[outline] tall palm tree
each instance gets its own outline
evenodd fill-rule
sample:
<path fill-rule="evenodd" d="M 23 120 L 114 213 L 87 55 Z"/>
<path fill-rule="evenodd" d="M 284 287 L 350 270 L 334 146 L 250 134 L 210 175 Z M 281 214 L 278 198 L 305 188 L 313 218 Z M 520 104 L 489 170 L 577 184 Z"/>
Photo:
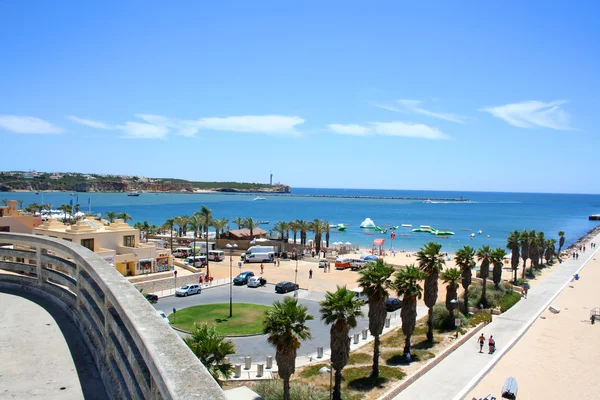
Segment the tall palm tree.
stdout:
<path fill-rule="evenodd" d="M 520 236 L 519 231 L 515 230 L 509 234 L 507 241 L 507 247 L 511 252 L 511 267 L 513 271 L 514 275 L 514 282 L 518 281 L 517 280 L 517 275 L 518 267 L 520 256 Z"/>
<path fill-rule="evenodd" d="M 69 214 L 72 214 L 72 206 L 68 204 L 63 204 L 57 209 L 62 211 L 65 215 L 65 217 L 63 221 L 65 223 L 70 219 Z M 40 212 L 41 214 L 41 210 L 40 208 Z"/>
<path fill-rule="evenodd" d="M 323 226 L 325 234 L 326 248 L 329 248 L 330 232 L 330 224 L 328 221 L 324 221 L 323 224 Z"/>
<path fill-rule="evenodd" d="M 232 221 L 237 224 L 238 229 L 242 229 L 244 225 L 244 219 L 242 217 L 238 216 Z"/>
<path fill-rule="evenodd" d="M 389 296 L 388 290 L 392 285 L 391 277 L 394 272 L 394 268 L 386 264 L 383 260 L 379 259 L 377 261 L 367 264 L 366 268 L 359 271 L 359 276 L 358 283 L 362 289 L 364 294 L 368 297 L 369 307 L 368 317 L 369 319 L 369 329 L 374 338 L 374 342 L 373 361 L 371 377 L 376 379 L 379 375 L 380 339 L 384 326 L 387 313 L 385 306 L 386 301 Z"/>
<path fill-rule="evenodd" d="M 194 260 L 195 263 L 196 251 L 196 245 L 197 233 L 202 229 L 204 220 L 198 213 L 194 213 L 189 219 L 187 226 L 189 230 L 193 231 L 193 237 L 194 237 L 192 249 Z M 208 253 L 207 258 L 208 260 Z M 208 272 L 207 275 L 208 277 Z"/>
<path fill-rule="evenodd" d="M 326 325 L 331 325 L 330 332 L 331 364 L 335 371 L 335 382 L 333 392 L 333 400 L 341 400 L 341 390 L 342 372 L 348 360 L 350 351 L 350 344 L 349 331 L 357 326 L 357 317 L 364 315 L 361 310 L 362 302 L 358 299 L 353 291 L 348 290 L 346 286 L 337 286 L 337 290 L 334 292 L 327 291 L 324 300 L 320 302 L 320 307 L 321 319 Z"/>
<path fill-rule="evenodd" d="M 524 230 L 520 235 L 519 240 L 521 247 L 521 257 L 523 260 L 522 278 L 526 277 L 525 276 L 526 262 L 529 257 L 530 240 L 528 231 Z"/>
<path fill-rule="evenodd" d="M 133 226 L 133 227 L 141 232 L 142 230 L 143 232 L 143 227 L 142 223 L 138 221 L 139 222 L 136 222 Z"/>
<path fill-rule="evenodd" d="M 560 231 L 558 232 L 559 238 L 559 243 L 558 254 L 560 258 L 560 253 L 563 246 L 564 246 L 565 240 L 565 233 L 564 231 Z"/>
<path fill-rule="evenodd" d="M 428 324 L 427 339 L 429 342 L 433 342 L 433 308 L 437 302 L 438 290 L 438 282 L 439 274 L 445 265 L 445 261 L 441 252 L 442 245 L 434 242 L 430 242 L 417 252 L 417 259 L 419 264 L 419 268 L 426 274 L 424 295 L 425 299 L 425 303 L 428 308 Z"/>
<path fill-rule="evenodd" d="M 1 200 L 2 206 L 7 207 L 9 203 L 9 199 L 3 199 Z"/>
<path fill-rule="evenodd" d="M 273 229 L 280 234 L 280 237 L 281 241 L 284 241 L 284 238 L 287 227 L 287 225 L 285 222 L 281 221 L 280 221 L 276 223 Z"/>
<path fill-rule="evenodd" d="M 306 245 L 307 239 L 307 233 L 310 229 L 310 223 L 304 220 L 296 220 L 297 227 L 300 232 L 301 245 Z"/>
<path fill-rule="evenodd" d="M 125 212 L 124 212 L 117 214 L 117 218 L 121 219 L 125 222 L 132 219 L 131 215 Z"/>
<path fill-rule="evenodd" d="M 315 249 L 317 254 L 321 253 L 320 252 L 321 246 L 322 234 L 324 231 L 324 222 L 318 219 L 315 219 L 314 221 L 310 223 L 310 229 L 314 234 L 315 232 Z"/>
<path fill-rule="evenodd" d="M 202 217 L 205 235 L 206 255 L 206 266 L 207 270 L 206 275 L 208 277 L 212 276 L 210 274 L 208 254 L 208 229 L 212 224 L 212 210 L 205 206 L 203 204 L 199 213 Z"/>
<path fill-rule="evenodd" d="M 456 265 L 460 268 L 461 274 L 461 283 L 464 290 L 464 314 L 468 316 L 468 302 L 469 296 L 468 289 L 472 282 L 472 268 L 476 265 L 475 260 L 475 253 L 474 249 L 469 246 L 464 246 L 456 252 L 455 259 Z"/>
<path fill-rule="evenodd" d="M 487 288 L 487 279 L 489 275 L 489 268 L 490 262 L 492 255 L 492 250 L 488 245 L 484 245 L 477 251 L 476 256 L 480 263 L 480 276 L 483 280 L 482 293 L 480 303 L 485 307 L 489 306 L 488 305 L 486 294 Z"/>
<path fill-rule="evenodd" d="M 440 276 L 443 282 L 447 284 L 447 287 L 445 303 L 447 309 L 450 313 L 450 315 L 454 315 L 454 309 L 458 307 L 458 289 L 459 285 L 458 283 L 461 278 L 461 271 L 456 268 L 448 268 L 442 272 Z"/>
<path fill-rule="evenodd" d="M 22 210 L 23 205 L 24 201 L 25 200 L 17 200 L 19 210 Z"/>
<path fill-rule="evenodd" d="M 212 222 L 212 226 L 215 228 L 216 232 L 216 239 L 220 239 L 222 231 L 223 231 L 229 222 L 229 220 L 225 218 L 220 218 L 218 219 L 214 219 Z"/>
<path fill-rule="evenodd" d="M 170 234 L 170 248 L 172 252 L 173 250 L 173 231 L 175 223 L 175 218 L 170 218 L 165 221 L 161 228 L 164 230 L 169 230 Z"/>
<path fill-rule="evenodd" d="M 529 233 L 529 249 L 530 269 L 531 269 L 539 264 L 539 260 L 537 242 L 537 234 L 536 232 L 533 228 Z"/>
<path fill-rule="evenodd" d="M 217 382 L 222 386 L 222 381 L 230 378 L 234 370 L 233 364 L 224 362 L 226 357 L 236 352 L 234 343 L 226 339 L 224 335 L 219 334 L 214 326 L 209 327 L 207 324 L 195 325 L 189 336 L 184 339 L 184 341 Z"/>
<path fill-rule="evenodd" d="M 546 248 L 546 241 L 545 237 L 544 232 L 538 232 L 536 239 L 537 252 L 538 260 L 537 264 L 543 264 L 543 262 L 544 258 L 543 258 Z"/>
<path fill-rule="evenodd" d="M 286 297 L 281 301 L 275 301 L 272 308 L 265 311 L 263 323 L 263 333 L 268 335 L 267 339 L 270 344 L 276 348 L 276 352 L 275 357 L 278 368 L 278 374 L 283 379 L 284 387 L 284 400 L 290 400 L 290 395 L 289 390 L 290 386 L 289 381 L 291 376 L 295 371 L 295 363 L 297 351 L 301 345 L 301 340 L 311 339 L 310 329 L 307 325 L 307 322 L 315 318 L 307 313 L 307 307 L 300 305 L 297 300 L 292 297 Z"/>
<path fill-rule="evenodd" d="M 554 239 L 549 239 L 547 242 L 546 250 L 544 256 L 546 260 L 547 263 L 550 263 L 552 261 L 553 257 L 555 254 L 555 250 L 556 240 Z"/>
<path fill-rule="evenodd" d="M 243 227 L 249 229 L 250 233 L 251 241 L 253 238 L 253 230 L 258 227 L 258 221 L 255 220 L 251 217 L 247 217 L 249 218 L 245 218 L 243 223 Z"/>
<path fill-rule="evenodd" d="M 425 280 L 426 274 L 412 264 L 403 269 L 399 270 L 395 275 L 394 287 L 397 292 L 398 296 L 402 296 L 402 306 L 401 310 L 402 330 L 405 336 L 404 354 L 410 354 L 411 338 L 415 328 L 416 324 L 417 311 L 416 307 L 418 299 L 422 298 L 422 289 L 420 285 L 420 281 Z"/>
<path fill-rule="evenodd" d="M 491 256 L 490 260 L 493 266 L 493 271 L 492 275 L 494 284 L 496 288 L 499 288 L 499 285 L 502 280 L 502 269 L 504 258 L 507 254 L 503 248 L 499 247 L 491 251 Z"/>
<path fill-rule="evenodd" d="M 109 211 L 105 213 L 106 218 L 108 219 L 110 223 L 113 223 L 117 216 L 117 213 L 116 213 L 112 211 Z"/>
<path fill-rule="evenodd" d="M 183 234 L 183 227 L 187 225 L 188 221 L 186 216 L 178 216 L 174 218 L 173 219 L 174 224 L 178 226 L 177 232 L 178 230 L 178 235 L 180 238 Z"/>
<path fill-rule="evenodd" d="M 296 245 L 297 234 L 300 229 L 299 228 L 297 221 L 290 221 L 289 223 L 288 221 L 288 226 L 292 233 L 293 233 L 294 245 Z"/>

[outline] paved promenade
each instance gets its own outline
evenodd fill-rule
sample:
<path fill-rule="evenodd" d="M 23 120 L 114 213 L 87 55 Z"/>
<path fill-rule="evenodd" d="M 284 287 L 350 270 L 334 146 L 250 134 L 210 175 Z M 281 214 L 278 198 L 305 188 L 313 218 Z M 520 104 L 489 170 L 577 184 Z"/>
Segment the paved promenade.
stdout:
<path fill-rule="evenodd" d="M 34 398 L 53 399 L 107 399 L 105 391 L 95 366 L 81 338 L 78 330 L 64 314 L 49 302 L 24 293 L 4 289 L 0 289 L 0 399 L 30 399 Z"/>
<path fill-rule="evenodd" d="M 400 400 L 416 400 L 421 399 L 434 400 L 463 399 L 479 381 L 499 360 L 526 331 L 539 315 L 566 286 L 574 274 L 578 272 L 596 253 L 590 250 L 588 244 L 586 253 L 580 254 L 579 260 L 569 259 L 559 265 L 542 281 L 529 291 L 528 298 L 521 301 L 507 312 L 497 317 L 481 331 L 487 338 L 492 334 L 496 342 L 497 352 L 493 355 L 488 355 L 487 351 L 479 353 L 478 342 L 474 339 L 466 343 L 394 398 Z M 591 242 L 599 244 L 600 240 L 597 235 Z"/>

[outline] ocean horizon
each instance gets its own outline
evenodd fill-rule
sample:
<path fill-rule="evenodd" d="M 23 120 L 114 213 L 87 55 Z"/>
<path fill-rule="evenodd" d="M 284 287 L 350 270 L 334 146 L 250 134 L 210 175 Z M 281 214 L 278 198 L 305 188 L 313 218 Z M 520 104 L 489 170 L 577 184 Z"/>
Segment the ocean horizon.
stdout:
<path fill-rule="evenodd" d="M 505 248 L 507 235 L 513 230 L 533 229 L 545 232 L 546 238 L 558 238 L 558 231 L 565 231 L 566 247 L 597 226 L 599 222 L 587 220 L 589 215 L 600 212 L 600 195 L 579 194 L 410 190 L 306 188 L 292 188 L 292 193 L 287 195 L 260 193 L 143 193 L 138 197 L 129 196 L 125 193 L 74 193 L 74 197 L 67 192 L 4 192 L 2 198 L 24 201 L 24 206 L 34 202 L 51 204 L 54 209 L 62 204 L 79 203 L 81 211 L 104 214 L 109 211 L 126 212 L 133 217 L 132 223 L 147 221 L 160 226 L 169 218 L 181 215 L 190 215 L 204 205 L 212 209 L 215 218 L 252 217 L 256 220 L 269 221 L 260 227 L 269 232 L 277 221 L 322 219 L 332 224 L 344 224 L 348 227 L 345 233 L 332 229 L 330 242 L 347 242 L 364 247 L 370 246 L 375 238 L 385 238 L 385 248 L 414 251 L 431 240 L 441 243 L 445 252 L 454 252 L 465 244 L 477 248 L 483 245 Z M 396 239 L 390 243 L 391 226 L 410 224 L 415 228 L 426 224 L 436 229 L 452 231 L 456 234 L 445 239 L 426 233 L 413 233 L 411 229 L 401 228 L 396 231 Z M 359 228 L 362 221 L 369 217 L 380 227 L 389 231 L 385 234 Z M 463 202 L 434 200 L 435 199 L 461 198 L 470 200 Z M 393 198 L 408 198 L 431 199 L 427 204 L 420 200 L 401 200 Z M 253 201 L 256 196 L 265 197 L 266 201 Z M 237 229 L 236 225 L 230 221 L 230 229 Z M 470 239 L 471 232 L 476 236 Z"/>

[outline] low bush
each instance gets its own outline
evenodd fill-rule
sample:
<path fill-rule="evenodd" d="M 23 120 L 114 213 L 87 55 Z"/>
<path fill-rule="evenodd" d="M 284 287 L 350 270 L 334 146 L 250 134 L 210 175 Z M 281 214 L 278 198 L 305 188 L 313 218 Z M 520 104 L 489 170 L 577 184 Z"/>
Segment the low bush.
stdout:
<path fill-rule="evenodd" d="M 322 363 L 320 364 L 316 364 L 308 366 L 303 368 L 299 375 L 302 378 L 311 378 L 317 376 L 321 374 L 319 371 L 321 368 L 325 366 L 325 367 L 330 368 L 329 364 L 326 364 Z"/>
<path fill-rule="evenodd" d="M 292 381 L 290 384 L 290 400 L 318 400 L 326 398 L 329 398 L 329 392 L 317 389 L 314 385 Z M 254 391 L 266 400 L 283 400 L 283 381 L 278 379 L 276 380 L 262 380 L 254 387 Z"/>
<path fill-rule="evenodd" d="M 469 325 L 472 326 L 476 326 L 483 321 L 486 325 L 492 321 L 492 316 L 490 312 L 486 311 L 480 311 L 476 313 L 469 319 Z"/>
<path fill-rule="evenodd" d="M 521 298 L 521 294 L 513 291 L 505 294 L 505 296 L 501 299 L 500 304 L 499 303 L 502 312 L 505 312 L 517 303 Z"/>
<path fill-rule="evenodd" d="M 529 282 L 528 280 L 523 278 L 518 278 L 516 282 L 513 282 L 513 285 L 521 287 L 526 283 L 530 283 Z"/>
<path fill-rule="evenodd" d="M 497 289 L 493 284 L 488 281 L 487 284 L 486 298 L 488 303 L 488 308 L 494 308 L 500 305 L 500 303 L 505 294 L 512 291 L 511 285 L 506 283 L 500 285 Z M 469 288 L 469 307 L 475 307 L 479 308 L 482 292 L 482 284 L 478 282 L 472 284 Z"/>
<path fill-rule="evenodd" d="M 433 311 L 433 326 L 435 329 L 446 330 L 450 330 L 455 329 L 455 316 L 451 315 L 444 303 L 439 303 L 434 306 Z M 458 314 L 461 321 L 461 325 L 463 325 L 467 322 L 467 318 L 463 314 L 459 312 Z"/>
<path fill-rule="evenodd" d="M 355 353 L 357 352 L 350 354 L 347 364 L 349 365 L 360 364 L 368 364 L 372 363 L 373 359 L 373 356 L 365 353 Z"/>

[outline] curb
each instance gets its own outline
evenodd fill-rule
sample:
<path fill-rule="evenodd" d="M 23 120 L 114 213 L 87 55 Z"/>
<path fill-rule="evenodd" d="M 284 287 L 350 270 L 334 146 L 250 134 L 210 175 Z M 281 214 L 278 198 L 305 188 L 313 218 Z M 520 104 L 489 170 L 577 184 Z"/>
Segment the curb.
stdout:
<path fill-rule="evenodd" d="M 238 338 L 251 337 L 262 336 L 265 334 L 261 333 L 260 334 L 256 334 L 238 335 L 227 335 L 224 337 L 229 338 Z M 191 334 L 191 332 L 178 328 L 172 325 L 171 324 L 171 328 L 176 331 L 186 334 Z"/>

